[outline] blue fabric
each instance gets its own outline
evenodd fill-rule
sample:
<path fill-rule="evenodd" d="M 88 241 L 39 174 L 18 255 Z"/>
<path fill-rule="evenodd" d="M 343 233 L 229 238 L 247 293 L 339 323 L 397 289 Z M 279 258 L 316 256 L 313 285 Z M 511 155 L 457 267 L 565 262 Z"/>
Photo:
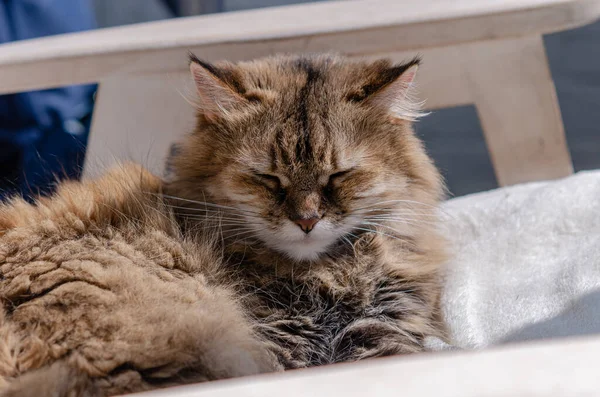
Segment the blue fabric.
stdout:
<path fill-rule="evenodd" d="M 78 177 L 83 163 L 93 104 L 94 85 L 85 85 L 0 96 L 0 189 L 4 194 L 18 192 L 28 196 L 49 191 L 57 178 Z M 90 0 L 0 0 L 0 43 L 91 29 L 95 27 L 95 20 Z"/>

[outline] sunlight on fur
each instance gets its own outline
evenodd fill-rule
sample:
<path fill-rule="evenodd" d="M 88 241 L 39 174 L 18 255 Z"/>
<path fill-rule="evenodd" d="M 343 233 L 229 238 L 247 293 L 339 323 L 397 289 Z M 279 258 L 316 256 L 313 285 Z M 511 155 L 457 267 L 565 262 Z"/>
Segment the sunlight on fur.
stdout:
<path fill-rule="evenodd" d="M 426 337 L 445 337 L 439 310 L 440 284 L 446 244 L 437 231 L 439 219 L 438 204 L 444 194 L 442 179 L 412 129 L 411 122 L 421 116 L 420 103 L 411 95 L 419 59 L 396 65 L 386 60 L 356 61 L 329 54 L 307 56 L 276 56 L 248 62 L 210 64 L 191 56 L 190 71 L 198 95 L 189 101 L 197 110 L 197 126 L 173 150 L 167 163 L 168 177 L 162 180 L 136 165 L 120 165 L 94 181 L 62 183 L 52 197 L 40 198 L 34 205 L 16 197 L 0 206 L 0 291 L 4 302 L 0 317 L 0 396 L 108 396 L 175 385 L 423 351 Z"/>

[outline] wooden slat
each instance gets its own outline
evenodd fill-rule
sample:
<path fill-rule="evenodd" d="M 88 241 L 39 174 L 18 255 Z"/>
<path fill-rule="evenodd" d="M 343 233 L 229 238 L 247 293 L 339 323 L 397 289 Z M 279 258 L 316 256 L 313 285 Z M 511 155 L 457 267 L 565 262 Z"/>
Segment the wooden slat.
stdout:
<path fill-rule="evenodd" d="M 139 397 L 280 397 L 283 393 L 287 397 L 321 397 L 342 396 L 347 397 L 382 396 L 459 397 L 534 396 L 541 397 L 596 396 L 600 388 L 600 378 L 597 374 L 597 353 L 600 349 L 600 339 L 596 337 L 588 339 L 576 339 L 512 346 L 487 351 L 421 355 L 407 357 L 370 360 L 357 363 L 315 368 L 227 381 L 214 382 L 155 391 L 133 395 Z"/>
<path fill-rule="evenodd" d="M 469 63 L 464 65 L 468 83 L 464 87 L 470 91 L 479 116 L 498 183 L 502 186 L 532 181 L 561 178 L 573 174 L 573 167 L 567 145 L 563 124 L 554 86 L 548 65 L 542 38 L 538 36 L 469 46 L 469 54 L 464 54 Z"/>
<path fill-rule="evenodd" d="M 96 176 L 104 171 L 112 164 L 119 161 L 133 161 L 143 165 L 158 175 L 162 173 L 167 152 L 171 144 L 185 133 L 191 131 L 194 126 L 194 109 L 183 97 L 187 88 L 183 82 L 184 78 L 182 74 L 164 74 L 159 76 L 145 77 L 130 76 L 123 78 L 115 77 L 104 81 L 100 85 L 95 106 L 84 169 L 84 177 Z"/>
<path fill-rule="evenodd" d="M 193 48 L 203 57 L 209 60 L 224 58 L 235 60 L 249 58 L 281 51 L 303 52 L 333 50 L 351 54 L 375 53 L 445 46 L 467 42 L 545 33 L 590 23 L 600 16 L 600 0 L 427 0 L 417 1 L 367 0 L 307 4 L 178 19 L 39 39 L 0 46 L 0 93 L 5 93 L 77 83 L 96 82 L 116 73 L 139 73 L 177 69 L 181 63 L 183 50 Z"/>

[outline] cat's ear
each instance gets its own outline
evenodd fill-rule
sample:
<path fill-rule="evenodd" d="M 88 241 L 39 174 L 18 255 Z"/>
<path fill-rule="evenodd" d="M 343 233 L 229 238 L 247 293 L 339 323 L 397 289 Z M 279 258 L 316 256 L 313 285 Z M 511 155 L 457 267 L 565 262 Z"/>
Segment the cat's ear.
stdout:
<path fill-rule="evenodd" d="M 388 111 L 392 117 L 410 121 L 414 121 L 425 114 L 421 110 L 423 103 L 414 99 L 414 85 L 416 74 L 420 64 L 420 59 L 416 58 L 408 62 L 398 65 L 392 66 L 385 61 L 373 63 L 369 81 L 362 88 L 363 101 L 371 105 L 383 108 Z"/>
<path fill-rule="evenodd" d="M 212 120 L 220 116 L 227 115 L 230 111 L 247 103 L 248 101 L 234 89 L 226 79 L 227 76 L 231 77 L 231 71 L 221 70 L 214 66 L 206 62 L 202 61 L 190 54 L 190 71 L 194 81 L 198 95 L 198 104 L 199 110 L 207 119 Z"/>

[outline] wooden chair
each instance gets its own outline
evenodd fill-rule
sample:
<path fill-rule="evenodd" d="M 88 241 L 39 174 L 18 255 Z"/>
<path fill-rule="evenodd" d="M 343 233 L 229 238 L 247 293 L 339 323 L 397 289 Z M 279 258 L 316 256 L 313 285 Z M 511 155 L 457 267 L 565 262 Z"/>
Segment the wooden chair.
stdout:
<path fill-rule="evenodd" d="M 431 397 L 471 397 L 494 396 L 518 397 L 597 396 L 600 384 L 597 373 L 597 353 L 600 349 L 600 338 L 541 343 L 475 352 L 449 353 L 385 358 L 349 364 L 341 364 L 324 367 L 293 371 L 281 374 L 272 374 L 179 387 L 140 394 L 139 397 L 277 397 L 283 394 L 287 397 L 385 397 L 408 396 Z"/>
<path fill-rule="evenodd" d="M 44 38 L 0 46 L 0 94 L 92 82 L 99 83 L 85 172 L 87 176 L 116 160 L 133 159 L 160 173 L 170 142 L 193 127 L 193 110 L 179 93 L 187 76 L 186 52 L 190 50 L 205 60 L 243 60 L 280 52 L 310 52 L 335 51 L 354 57 L 389 57 L 399 60 L 421 53 L 425 61 L 419 76 L 420 91 L 429 109 L 475 104 L 498 180 L 501 185 L 567 176 L 573 171 L 556 96 L 541 35 L 591 23 L 600 16 L 600 0 L 360 0 L 318 3 L 187 18 Z M 283 389 L 289 396 L 312 395 L 362 395 L 404 394 L 470 396 L 510 394 L 515 395 L 552 395 L 552 384 L 578 391 L 598 391 L 599 382 L 589 383 L 590 370 L 572 371 L 567 357 L 576 357 L 578 362 L 595 362 L 600 340 L 562 343 L 469 354 L 399 358 L 282 375 L 271 375 L 250 381 L 234 381 L 180 389 L 179 396 L 202 395 L 202 390 L 212 396 L 279 395 Z M 522 379 L 522 366 L 537 367 L 537 379 Z M 469 373 L 470 387 L 457 383 L 458 375 Z M 158 392 L 155 396 L 176 394 Z"/>
<path fill-rule="evenodd" d="M 567 176 L 573 171 L 556 96 L 543 45 L 542 34 L 583 25 L 596 20 L 600 14 L 600 0 L 427 0 L 410 2 L 393 0 L 362 0 L 318 3 L 187 18 L 65 35 L 9 44 L 0 47 L 0 94 L 79 83 L 100 82 L 85 171 L 88 175 L 112 161 L 125 158 L 140 161 L 156 172 L 160 172 L 168 145 L 178 136 L 193 126 L 193 110 L 179 94 L 186 72 L 186 52 L 190 49 L 206 60 L 243 60 L 280 52 L 307 52 L 334 51 L 357 57 L 387 56 L 399 60 L 421 53 L 426 61 L 419 77 L 420 91 L 431 109 L 474 103 L 480 117 L 491 158 L 500 185 Z"/>

